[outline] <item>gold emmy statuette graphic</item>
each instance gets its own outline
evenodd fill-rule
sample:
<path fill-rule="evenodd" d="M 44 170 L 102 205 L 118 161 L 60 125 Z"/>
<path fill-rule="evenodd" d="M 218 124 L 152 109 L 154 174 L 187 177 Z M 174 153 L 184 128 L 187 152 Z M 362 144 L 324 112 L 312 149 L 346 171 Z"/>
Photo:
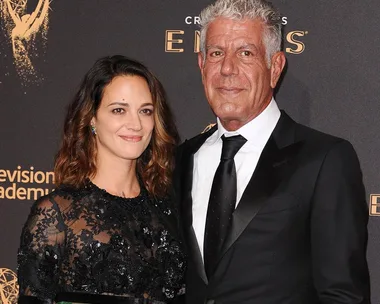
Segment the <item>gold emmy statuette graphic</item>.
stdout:
<path fill-rule="evenodd" d="M 38 57 L 36 40 L 38 36 L 40 36 L 42 43 L 46 44 L 46 39 L 48 27 L 48 17 L 50 0 L 39 0 L 33 12 L 31 13 L 26 13 L 27 5 L 28 0 L 2 0 L 0 6 L 1 19 L 3 19 L 4 27 L 12 43 L 13 54 L 17 72 L 22 79 L 27 82 L 36 80 L 36 75 L 34 67 L 30 58 L 32 54 Z"/>
<path fill-rule="evenodd" d="M 17 302 L 18 290 L 17 279 L 16 275 L 12 270 L 5 268 L 0 268 L 0 304 L 16 304 Z"/>

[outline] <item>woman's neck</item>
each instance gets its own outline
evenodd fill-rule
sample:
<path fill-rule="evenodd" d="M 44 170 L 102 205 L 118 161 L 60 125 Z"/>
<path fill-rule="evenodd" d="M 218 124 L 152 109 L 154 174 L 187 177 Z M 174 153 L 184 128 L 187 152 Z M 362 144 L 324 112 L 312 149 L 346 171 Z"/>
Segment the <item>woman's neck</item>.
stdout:
<path fill-rule="evenodd" d="M 121 159 L 111 160 L 98 159 L 96 163 L 97 167 L 97 171 L 95 177 L 91 181 L 100 188 L 105 190 L 111 194 L 118 196 L 125 197 L 135 197 L 139 195 L 140 191 L 140 185 L 137 177 L 136 170 L 136 160 L 125 160 Z"/>

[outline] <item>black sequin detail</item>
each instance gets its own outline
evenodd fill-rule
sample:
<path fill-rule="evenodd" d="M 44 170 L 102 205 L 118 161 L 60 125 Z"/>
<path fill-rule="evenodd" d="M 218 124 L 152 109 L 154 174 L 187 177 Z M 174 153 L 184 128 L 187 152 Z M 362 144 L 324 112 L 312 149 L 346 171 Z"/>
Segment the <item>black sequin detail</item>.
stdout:
<path fill-rule="evenodd" d="M 35 295 L 46 303 L 53 303 L 56 294 L 63 292 L 77 292 L 95 294 L 107 294 L 150 299 L 169 303 L 183 291 L 185 264 L 185 258 L 179 238 L 176 220 L 176 212 L 169 199 L 153 199 L 144 188 L 136 198 L 124 198 L 112 195 L 89 182 L 86 187 L 79 190 L 63 186 L 34 203 L 22 233 L 18 259 L 18 275 L 21 295 Z"/>

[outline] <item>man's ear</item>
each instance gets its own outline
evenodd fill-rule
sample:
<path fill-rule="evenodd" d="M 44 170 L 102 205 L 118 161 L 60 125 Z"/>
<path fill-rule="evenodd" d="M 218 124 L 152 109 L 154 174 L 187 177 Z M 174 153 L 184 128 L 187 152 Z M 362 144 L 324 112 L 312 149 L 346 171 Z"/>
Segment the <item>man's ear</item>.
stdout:
<path fill-rule="evenodd" d="M 286 62 L 286 60 L 285 56 L 283 52 L 277 52 L 272 56 L 271 63 L 271 86 L 273 90 L 276 86 L 283 70 Z"/>

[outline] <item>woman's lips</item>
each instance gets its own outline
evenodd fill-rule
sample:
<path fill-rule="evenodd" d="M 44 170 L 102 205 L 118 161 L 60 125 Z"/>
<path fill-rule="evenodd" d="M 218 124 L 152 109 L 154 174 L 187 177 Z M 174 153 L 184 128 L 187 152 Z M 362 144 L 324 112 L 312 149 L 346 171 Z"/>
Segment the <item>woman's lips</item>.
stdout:
<path fill-rule="evenodd" d="M 121 138 L 126 141 L 133 142 L 138 142 L 142 140 L 142 136 L 134 136 L 120 135 Z"/>

